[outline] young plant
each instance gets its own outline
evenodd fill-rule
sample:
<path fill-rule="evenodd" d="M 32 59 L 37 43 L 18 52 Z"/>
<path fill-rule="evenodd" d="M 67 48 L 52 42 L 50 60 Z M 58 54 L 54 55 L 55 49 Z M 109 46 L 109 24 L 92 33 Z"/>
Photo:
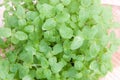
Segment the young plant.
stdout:
<path fill-rule="evenodd" d="M 118 41 L 116 40 L 114 32 L 111 32 L 109 36 L 107 31 L 113 27 L 112 14 L 110 7 L 105 7 L 100 4 L 100 0 L 4 0 L 3 6 L 5 6 L 4 17 L 4 26 L 0 30 L 0 47 L 2 51 L 6 58 L 0 57 L 0 80 L 97 80 L 101 77 L 105 76 L 112 68 L 111 59 L 112 55 L 116 50 L 117 44 L 118 46 Z"/>

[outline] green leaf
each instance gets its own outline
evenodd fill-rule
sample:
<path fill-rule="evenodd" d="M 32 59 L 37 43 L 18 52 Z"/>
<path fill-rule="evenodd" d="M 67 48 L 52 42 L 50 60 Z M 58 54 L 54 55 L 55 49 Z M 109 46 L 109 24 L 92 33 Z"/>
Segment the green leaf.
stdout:
<path fill-rule="evenodd" d="M 20 43 L 19 42 L 19 40 L 14 37 L 16 36 L 12 36 L 11 38 L 11 42 L 14 44 Z"/>
<path fill-rule="evenodd" d="M 30 69 L 29 74 L 31 77 L 32 78 L 36 77 L 36 73 L 35 75 L 36 71 L 37 70 L 31 70 Z"/>
<path fill-rule="evenodd" d="M 62 44 L 56 44 L 53 48 L 53 52 L 56 56 L 59 52 L 60 54 L 63 50 Z"/>
<path fill-rule="evenodd" d="M 92 0 L 81 0 L 81 5 L 85 7 L 87 7 L 91 5 L 92 4 Z"/>
<path fill-rule="evenodd" d="M 69 68 L 66 75 L 68 78 L 72 78 L 76 77 L 77 70 L 76 72 L 75 68 L 71 67 L 72 68 Z"/>
<path fill-rule="evenodd" d="M 78 79 L 81 79 L 83 75 L 81 72 L 79 73 L 77 73 L 75 77 Z"/>
<path fill-rule="evenodd" d="M 7 20 L 6 25 L 7 23 L 9 27 L 17 27 L 18 25 L 18 18 L 15 16 L 12 15 L 7 17 Z"/>
<path fill-rule="evenodd" d="M 16 73 L 18 70 L 19 65 L 17 64 L 11 64 L 10 67 L 10 72 Z"/>
<path fill-rule="evenodd" d="M 57 63 L 55 63 L 55 64 L 51 66 L 51 71 L 52 69 L 53 73 L 58 73 L 62 70 L 63 66 L 63 63 L 61 62 Z"/>
<path fill-rule="evenodd" d="M 24 18 L 25 16 L 25 8 L 24 10 L 23 6 L 19 5 L 17 7 L 16 15 L 20 18 Z"/>
<path fill-rule="evenodd" d="M 45 78 L 45 76 L 43 72 L 43 69 L 41 68 L 37 68 L 36 74 L 36 78 L 39 79 Z"/>
<path fill-rule="evenodd" d="M 23 52 L 19 55 L 19 59 L 25 62 L 26 63 L 33 63 L 33 54 L 30 52 Z"/>
<path fill-rule="evenodd" d="M 50 3 L 54 5 L 58 4 L 59 2 L 59 0 L 50 0 Z"/>
<path fill-rule="evenodd" d="M 61 2 L 65 5 L 69 5 L 71 1 L 72 0 L 61 0 Z"/>
<path fill-rule="evenodd" d="M 27 21 L 28 20 L 33 20 L 40 15 L 38 14 L 40 13 L 33 11 L 28 11 L 26 14 Z"/>
<path fill-rule="evenodd" d="M 50 69 L 46 69 L 44 70 L 44 74 L 48 80 L 49 79 L 50 79 L 52 75 L 52 73 Z"/>
<path fill-rule="evenodd" d="M 58 5 L 57 4 L 55 9 L 57 13 L 58 12 L 65 10 L 64 9 L 64 5 L 60 3 Z"/>
<path fill-rule="evenodd" d="M 8 60 L 6 59 L 2 60 L 1 58 L 0 60 L 0 79 L 4 79 L 3 80 L 8 76 L 5 75 L 8 75 L 9 70 L 9 66 L 10 64 Z"/>
<path fill-rule="evenodd" d="M 10 52 L 5 55 L 7 56 L 9 61 L 12 63 L 14 63 L 15 62 L 17 58 L 17 54 L 13 52 Z"/>
<path fill-rule="evenodd" d="M 83 68 L 83 63 L 80 61 L 75 61 L 75 69 L 80 70 Z"/>
<path fill-rule="evenodd" d="M 27 25 L 29 26 L 25 26 L 24 30 L 29 33 L 35 32 L 34 31 L 34 26 L 32 25 Z"/>
<path fill-rule="evenodd" d="M 40 16 L 37 17 L 33 20 L 32 24 L 37 26 L 38 25 L 42 25 L 42 21 L 43 22 L 40 18 Z"/>
<path fill-rule="evenodd" d="M 95 72 L 99 70 L 99 66 L 97 60 L 96 62 L 95 60 L 91 62 L 89 68 L 94 71 L 95 71 Z"/>
<path fill-rule="evenodd" d="M 36 49 L 30 45 L 27 45 L 25 48 L 25 50 L 33 55 L 37 54 L 36 53 Z"/>
<path fill-rule="evenodd" d="M 56 63 L 57 63 L 57 58 L 55 57 L 50 57 L 48 60 L 50 65 L 52 66 L 53 65 Z"/>
<path fill-rule="evenodd" d="M 48 45 L 45 40 L 41 40 L 40 43 L 39 48 L 40 52 L 44 52 L 44 53 L 52 51 L 51 50 L 51 49 Z"/>
<path fill-rule="evenodd" d="M 107 74 L 108 69 L 107 68 L 108 64 L 107 66 L 104 64 L 103 63 L 100 67 L 100 69 L 101 73 L 106 74 Z M 110 66 L 110 65 L 109 64 L 109 66 Z"/>
<path fill-rule="evenodd" d="M 28 76 L 29 70 L 28 66 L 19 65 L 19 77 L 22 78 L 24 78 L 27 74 Z"/>
<path fill-rule="evenodd" d="M 55 12 L 54 11 L 53 6 L 50 5 L 46 3 L 42 4 L 37 4 L 37 6 L 36 6 L 38 11 L 39 11 L 42 16 L 45 17 L 49 18 L 53 16 L 54 16 Z"/>
<path fill-rule="evenodd" d="M 4 27 L 0 28 L 0 37 L 2 37 L 7 38 L 11 36 L 11 29 L 9 28 L 2 28 Z"/>
<path fill-rule="evenodd" d="M 56 41 L 55 30 L 51 30 L 44 32 L 44 36 L 45 40 L 52 42 L 55 42 Z"/>
<path fill-rule="evenodd" d="M 19 27 L 20 26 L 25 26 L 27 23 L 25 19 L 22 19 L 18 20 Z"/>
<path fill-rule="evenodd" d="M 84 39 L 82 36 L 76 36 L 72 42 L 71 45 L 71 50 L 74 50 L 80 48 L 82 46 Z"/>
<path fill-rule="evenodd" d="M 26 76 L 21 79 L 23 80 L 33 80 L 30 75 L 26 75 Z"/>
<path fill-rule="evenodd" d="M 6 80 L 13 80 L 15 75 L 12 73 L 10 74 L 8 74 Z"/>
<path fill-rule="evenodd" d="M 56 21 L 52 18 L 48 19 L 47 19 L 43 25 L 42 28 L 42 30 L 50 30 L 55 28 L 56 26 Z"/>
<path fill-rule="evenodd" d="M 17 31 L 15 34 L 15 38 L 19 40 L 24 40 L 28 39 L 28 38 L 27 34 L 21 31 Z"/>
<path fill-rule="evenodd" d="M 69 40 L 65 40 L 63 44 L 64 49 L 64 53 L 67 55 L 71 54 L 72 52 L 70 49 L 71 42 Z"/>
<path fill-rule="evenodd" d="M 0 48 L 6 48 L 7 46 L 5 42 L 1 37 L 0 39 Z"/>
<path fill-rule="evenodd" d="M 69 11 L 72 13 L 78 13 L 80 4 L 78 3 L 80 2 L 71 0 L 71 2 L 68 6 Z"/>
<path fill-rule="evenodd" d="M 96 57 L 97 56 L 99 51 L 100 51 L 100 46 L 95 43 L 97 42 L 95 42 L 91 44 L 89 51 L 89 55 L 92 57 Z"/>
<path fill-rule="evenodd" d="M 79 16 L 78 21 L 79 19 L 79 25 L 78 23 L 79 27 L 83 27 L 85 23 L 89 17 L 89 14 L 87 9 L 82 7 L 81 7 L 79 12 Z M 86 28 L 87 28 L 87 27 L 86 26 Z"/>
<path fill-rule="evenodd" d="M 49 67 L 49 64 L 47 59 L 43 57 L 41 57 L 40 61 L 41 59 L 41 67 L 45 69 Z"/>
<path fill-rule="evenodd" d="M 62 38 L 67 39 L 68 39 L 72 38 L 73 34 L 73 30 L 71 28 L 64 26 L 66 25 L 61 25 L 59 29 L 59 32 Z"/>
<path fill-rule="evenodd" d="M 85 59 L 84 55 L 77 55 L 76 58 L 76 60 L 81 61 L 83 61 Z"/>
<path fill-rule="evenodd" d="M 56 21 L 60 23 L 63 23 L 68 21 L 70 17 L 70 14 L 66 12 L 63 12 L 56 15 Z"/>

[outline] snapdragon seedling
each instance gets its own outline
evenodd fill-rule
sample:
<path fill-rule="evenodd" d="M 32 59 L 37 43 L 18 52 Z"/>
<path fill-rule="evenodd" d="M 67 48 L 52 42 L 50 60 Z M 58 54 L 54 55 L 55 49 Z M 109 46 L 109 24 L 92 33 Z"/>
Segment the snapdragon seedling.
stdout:
<path fill-rule="evenodd" d="M 0 60 L 0 80 L 99 80 L 99 78 L 104 76 L 112 69 L 111 58 L 113 53 L 115 52 L 118 45 L 118 42 L 113 31 L 109 36 L 108 34 L 108 30 L 114 27 L 113 25 L 111 7 L 105 7 L 100 4 L 100 0 L 4 0 L 3 6 L 5 6 L 4 16 L 4 26 L 0 30 L 0 48 L 3 54 L 5 54 L 5 58 L 1 57 Z"/>

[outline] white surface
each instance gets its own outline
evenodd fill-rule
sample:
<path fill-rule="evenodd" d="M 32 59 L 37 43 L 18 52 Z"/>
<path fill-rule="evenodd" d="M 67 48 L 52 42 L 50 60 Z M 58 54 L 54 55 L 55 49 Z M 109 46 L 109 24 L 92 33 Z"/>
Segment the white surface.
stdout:
<path fill-rule="evenodd" d="M 100 80 L 120 80 L 120 67 L 116 67 L 118 68 L 114 68 L 114 69 L 111 74 L 111 72 L 107 73 L 109 74 L 103 79 Z"/>
<path fill-rule="evenodd" d="M 2 27 L 2 25 L 3 15 L 4 7 L 0 7 L 0 27 Z M 3 1 L 4 0 L 0 0 L 0 5 Z"/>
<path fill-rule="evenodd" d="M 120 0 L 101 0 L 102 4 L 108 4 L 113 5 L 120 6 Z"/>

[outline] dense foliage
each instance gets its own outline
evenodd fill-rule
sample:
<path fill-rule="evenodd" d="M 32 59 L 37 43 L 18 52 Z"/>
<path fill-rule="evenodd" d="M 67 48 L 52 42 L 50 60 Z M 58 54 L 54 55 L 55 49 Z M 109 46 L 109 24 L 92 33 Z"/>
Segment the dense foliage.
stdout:
<path fill-rule="evenodd" d="M 5 56 L 0 58 L 0 80 L 97 80 L 101 77 L 105 75 L 109 71 L 112 69 L 111 60 L 112 55 L 116 49 L 118 42 L 115 37 L 114 32 L 112 32 L 108 36 L 108 31 L 111 27 L 113 25 L 111 8 L 102 6 L 101 5 L 99 0 L 4 0 L 3 4 L 6 8 L 4 12 L 4 27 L 0 28 L 0 47 Z"/>

